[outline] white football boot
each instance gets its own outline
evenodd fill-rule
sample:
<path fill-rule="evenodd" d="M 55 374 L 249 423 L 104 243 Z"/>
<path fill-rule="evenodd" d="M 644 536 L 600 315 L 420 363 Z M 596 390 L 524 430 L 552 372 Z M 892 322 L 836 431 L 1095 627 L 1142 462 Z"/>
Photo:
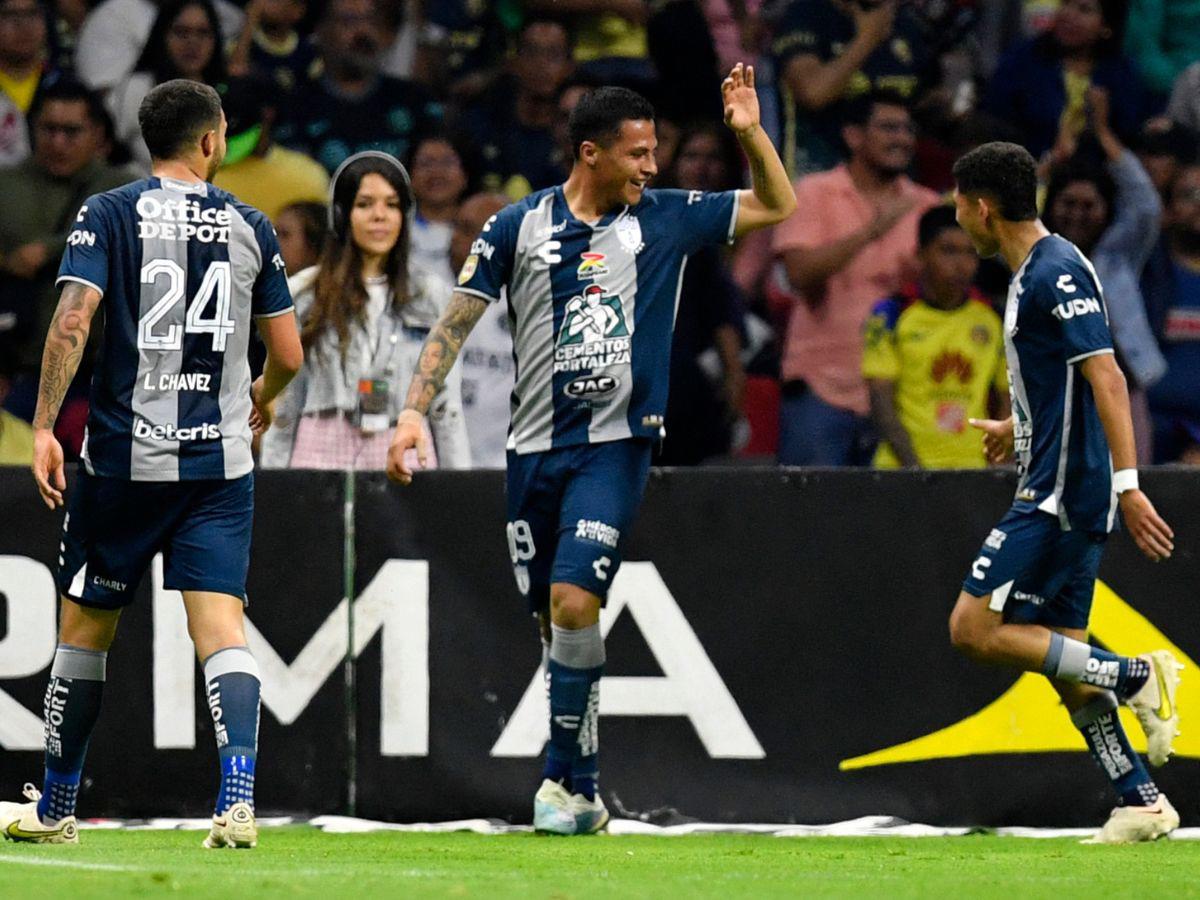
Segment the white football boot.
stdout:
<path fill-rule="evenodd" d="M 37 806 L 42 794 L 31 784 L 25 784 L 23 794 L 31 802 L 0 802 L 0 831 L 5 839 L 20 842 L 59 844 L 79 844 L 77 820 L 75 816 L 70 816 L 60 820 L 53 826 L 44 825 L 37 811 Z"/>
<path fill-rule="evenodd" d="M 210 832 L 201 845 L 207 849 L 233 848 L 240 849 L 251 849 L 257 846 L 257 828 L 255 815 L 248 803 L 240 802 L 233 805 L 223 816 L 213 816 Z"/>
<path fill-rule="evenodd" d="M 576 833 L 576 821 L 572 797 L 560 783 L 545 778 L 534 798 L 534 812 L 533 823 L 535 831 L 545 833 L 568 835 Z"/>
<path fill-rule="evenodd" d="M 1180 679 L 1179 672 L 1184 668 L 1168 650 L 1160 650 L 1140 657 L 1148 661 L 1151 667 L 1150 677 L 1140 690 L 1126 701 L 1136 716 L 1146 736 L 1148 746 L 1147 755 L 1151 766 L 1160 767 L 1166 763 L 1172 752 L 1172 742 L 1179 733 L 1178 727 L 1179 717 L 1175 699 Z"/>
<path fill-rule="evenodd" d="M 574 815 L 575 825 L 574 833 L 580 835 L 596 833 L 605 829 L 609 823 L 610 815 L 598 792 L 593 800 L 588 800 L 583 794 L 574 794 L 571 798 L 572 811 Z"/>
<path fill-rule="evenodd" d="M 1165 795 L 1160 793 L 1155 803 L 1149 806 L 1124 806 L 1115 808 L 1104 826 L 1094 837 L 1080 842 L 1086 844 L 1121 844 L 1145 842 L 1156 840 L 1175 830 L 1180 825 L 1180 817 Z"/>

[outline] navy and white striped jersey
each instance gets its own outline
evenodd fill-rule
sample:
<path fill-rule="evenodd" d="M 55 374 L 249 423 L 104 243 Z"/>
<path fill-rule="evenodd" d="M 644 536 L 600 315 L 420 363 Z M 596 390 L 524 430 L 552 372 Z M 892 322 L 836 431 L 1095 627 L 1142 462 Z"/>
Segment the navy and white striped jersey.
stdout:
<path fill-rule="evenodd" d="M 152 177 L 88 198 L 68 238 L 57 282 L 77 281 L 100 290 L 105 317 L 103 342 L 93 380 L 83 458 L 90 474 L 141 481 L 172 481 L 239 478 L 252 470 L 248 350 L 252 317 L 284 314 L 293 307 L 273 227 L 262 213 L 212 185 Z"/>
<path fill-rule="evenodd" d="M 626 207 L 589 225 L 570 213 L 561 186 L 540 191 L 502 210 L 485 225 L 459 275 L 457 290 L 495 302 L 506 286 L 516 362 L 516 382 L 512 397 L 509 448 L 520 454 L 635 437 L 658 437 L 663 431 L 669 379 L 670 344 L 686 257 L 705 245 L 732 240 L 737 214 L 737 192 L 708 193 L 678 190 L 647 190 L 636 207 Z"/>
<path fill-rule="evenodd" d="M 1004 330 L 1014 422 L 1015 449 L 1020 477 L 1016 499 L 1017 509 L 1040 510 L 1056 516 L 1062 529 L 1106 533 L 1113 529 L 1117 497 L 1112 491 L 1112 459 L 1090 385 L 1076 367 L 1089 357 L 1114 351 L 1102 289 L 1092 265 L 1075 245 L 1055 234 L 1038 241 L 1010 284 L 1004 320 Z"/>

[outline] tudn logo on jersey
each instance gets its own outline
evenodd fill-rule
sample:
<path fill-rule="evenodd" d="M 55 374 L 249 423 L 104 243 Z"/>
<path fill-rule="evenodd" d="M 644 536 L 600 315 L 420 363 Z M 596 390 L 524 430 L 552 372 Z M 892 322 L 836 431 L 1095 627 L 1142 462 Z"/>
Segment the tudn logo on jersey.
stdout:
<path fill-rule="evenodd" d="M 1087 298 L 1085 299 L 1074 299 L 1057 304 L 1052 311 L 1052 315 L 1060 321 L 1066 321 L 1078 315 L 1083 315 L 1102 312 L 1099 300 L 1095 298 Z"/>
<path fill-rule="evenodd" d="M 149 196 L 141 196 L 135 206 L 139 215 L 138 228 L 139 238 L 173 241 L 186 241 L 193 238 L 205 243 L 229 243 L 232 213 L 228 209 L 203 208 L 195 200 L 177 199 L 160 200 Z"/>
<path fill-rule="evenodd" d="M 601 369 L 630 362 L 630 333 L 620 298 L 607 293 L 599 284 L 591 284 L 567 303 L 566 311 L 556 343 L 554 373 Z M 616 388 L 614 382 L 604 393 Z"/>
<path fill-rule="evenodd" d="M 215 424 L 210 423 L 184 428 L 180 428 L 172 424 L 164 425 L 154 425 L 139 416 L 134 423 L 133 435 L 136 439 L 165 442 L 214 441 L 222 439 L 222 433 Z"/>

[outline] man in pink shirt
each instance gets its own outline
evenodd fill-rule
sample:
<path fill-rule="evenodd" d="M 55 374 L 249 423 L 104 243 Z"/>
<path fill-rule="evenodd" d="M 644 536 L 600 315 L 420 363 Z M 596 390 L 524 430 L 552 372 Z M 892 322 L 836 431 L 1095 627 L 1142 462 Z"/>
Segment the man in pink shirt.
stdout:
<path fill-rule="evenodd" d="M 850 154 L 847 162 L 831 170 L 803 177 L 795 183 L 798 210 L 775 230 L 772 248 L 783 264 L 794 298 L 782 360 L 783 391 L 779 460 L 784 465 L 840 466 L 869 464 L 876 439 L 870 420 L 867 388 L 861 372 L 864 326 L 874 303 L 916 276 L 917 227 L 920 216 L 940 198 L 905 176 L 915 149 L 915 131 L 907 105 L 899 95 L 879 91 L 863 97 L 849 107 L 842 135 Z"/>

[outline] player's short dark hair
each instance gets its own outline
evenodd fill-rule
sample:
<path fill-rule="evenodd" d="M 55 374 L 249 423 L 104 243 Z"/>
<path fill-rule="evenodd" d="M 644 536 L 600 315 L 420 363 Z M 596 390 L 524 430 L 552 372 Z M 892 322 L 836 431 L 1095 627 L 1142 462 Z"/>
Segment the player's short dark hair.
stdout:
<path fill-rule="evenodd" d="M 939 205 L 931 208 L 923 214 L 919 221 L 918 230 L 918 245 L 922 250 L 935 241 L 944 232 L 950 230 L 959 230 L 960 228 L 956 220 L 956 213 L 953 207 L 946 205 Z"/>
<path fill-rule="evenodd" d="M 844 125 L 863 126 L 867 124 L 875 110 L 879 106 L 899 107 L 911 112 L 911 104 L 905 96 L 893 89 L 874 89 L 852 99 L 845 103 L 842 109 L 842 121 Z"/>
<path fill-rule="evenodd" d="M 586 140 L 603 146 L 617 137 L 623 122 L 641 120 L 655 121 L 655 112 L 651 103 L 635 91 L 623 87 L 605 86 L 590 92 L 579 101 L 568 120 L 568 132 L 575 158 L 579 157 L 581 144 Z"/>
<path fill-rule="evenodd" d="M 165 160 L 175 158 L 193 146 L 205 132 L 219 128 L 222 112 L 220 97 L 214 88 L 199 82 L 183 79 L 175 79 L 156 86 L 146 95 L 139 108 L 138 117 L 143 139 L 153 159 Z"/>
<path fill-rule="evenodd" d="M 1017 144 L 1005 142 L 991 142 L 978 147 L 959 158 L 952 169 L 959 193 L 970 196 L 984 196 L 996 202 L 999 215 L 1010 221 L 1029 221 L 1037 218 L 1037 185 L 1036 162 L 1028 150 Z"/>

